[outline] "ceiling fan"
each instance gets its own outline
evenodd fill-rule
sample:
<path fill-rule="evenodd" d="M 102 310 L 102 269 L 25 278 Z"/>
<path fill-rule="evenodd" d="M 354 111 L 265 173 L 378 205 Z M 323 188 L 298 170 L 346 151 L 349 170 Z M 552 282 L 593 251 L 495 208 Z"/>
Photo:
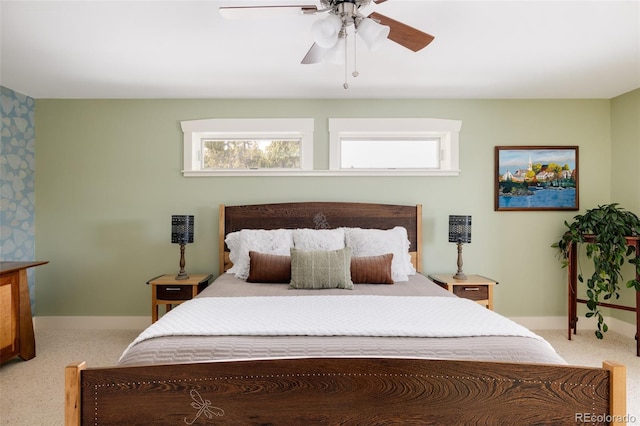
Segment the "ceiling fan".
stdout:
<path fill-rule="evenodd" d="M 417 52 L 433 41 L 433 36 L 376 12 L 371 13 L 365 16 L 362 11 L 372 3 L 379 4 L 387 0 L 320 0 L 320 8 L 312 4 L 257 6 L 226 6 L 220 7 L 220 14 L 226 18 L 263 17 L 289 15 L 313 15 L 323 13 L 327 14 L 326 18 L 315 21 L 311 28 L 314 42 L 300 63 L 307 64 L 313 64 L 324 61 L 340 64 L 345 64 L 345 80 L 343 87 L 348 90 L 346 65 L 347 61 L 347 29 L 353 26 L 355 34 L 359 35 L 372 52 L 376 50 L 385 40 L 389 39 L 410 50 Z M 354 45 L 354 69 L 351 75 L 356 78 L 359 74 L 355 66 L 355 42 Z"/>
<path fill-rule="evenodd" d="M 389 39 L 406 48 L 415 52 L 424 48 L 434 40 L 433 36 L 417 29 L 376 12 L 371 13 L 365 16 L 361 11 L 372 3 L 379 4 L 387 0 L 319 0 L 321 7 L 311 4 L 258 6 L 224 6 L 219 8 L 222 16 L 228 18 L 261 17 L 289 15 L 312 15 L 326 13 L 328 17 L 315 21 L 311 29 L 314 42 L 302 60 L 301 64 L 310 64 L 326 61 L 336 63 L 346 63 L 346 40 L 348 27 L 353 27 L 355 32 L 363 39 L 371 51 L 376 50 L 384 40 Z M 352 74 L 355 78 L 359 74 L 355 69 Z M 349 88 L 345 80 L 344 87 Z"/>

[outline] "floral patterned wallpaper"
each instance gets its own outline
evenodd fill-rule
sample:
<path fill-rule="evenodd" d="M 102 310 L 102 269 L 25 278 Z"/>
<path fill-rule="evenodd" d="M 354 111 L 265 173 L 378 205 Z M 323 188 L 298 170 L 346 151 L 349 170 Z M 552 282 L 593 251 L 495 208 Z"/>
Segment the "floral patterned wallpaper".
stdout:
<path fill-rule="evenodd" d="M 0 86 L 1 137 L 0 148 L 0 261 L 35 261 L 35 142 L 34 99 L 4 87 Z M 28 271 L 32 310 L 35 303 L 33 270 Z"/>

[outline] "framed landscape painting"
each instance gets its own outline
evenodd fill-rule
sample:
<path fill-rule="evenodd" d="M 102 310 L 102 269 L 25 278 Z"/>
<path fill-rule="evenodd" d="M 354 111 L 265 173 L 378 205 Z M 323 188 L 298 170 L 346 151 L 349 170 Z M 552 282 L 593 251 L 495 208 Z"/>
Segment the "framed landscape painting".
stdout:
<path fill-rule="evenodd" d="M 551 210 L 579 210 L 578 172 L 578 146 L 495 146 L 495 211 Z"/>

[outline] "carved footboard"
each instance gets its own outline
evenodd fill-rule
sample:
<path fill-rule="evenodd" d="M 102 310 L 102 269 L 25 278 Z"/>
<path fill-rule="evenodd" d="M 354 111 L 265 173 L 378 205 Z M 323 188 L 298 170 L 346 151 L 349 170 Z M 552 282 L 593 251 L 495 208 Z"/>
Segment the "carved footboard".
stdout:
<path fill-rule="evenodd" d="M 308 358 L 219 362 L 207 363 L 86 369 L 83 362 L 66 367 L 65 425 L 232 424 L 236 425 L 255 424 L 403 424 L 605 424 L 624 420 L 626 408 L 626 368 L 620 364 L 605 362 L 602 369 L 581 367 L 482 362 L 386 358 L 331 358 L 312 359 Z"/>

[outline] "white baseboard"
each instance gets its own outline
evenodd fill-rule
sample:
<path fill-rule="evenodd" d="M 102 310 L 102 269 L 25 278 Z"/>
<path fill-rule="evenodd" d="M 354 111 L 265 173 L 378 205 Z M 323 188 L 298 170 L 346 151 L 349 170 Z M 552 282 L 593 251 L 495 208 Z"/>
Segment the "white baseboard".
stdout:
<path fill-rule="evenodd" d="M 46 329 L 92 329 L 96 330 L 103 329 L 137 329 L 142 330 L 151 325 L 151 316 L 118 316 L 116 317 L 110 316 L 37 316 L 33 318 L 35 329 L 45 330 Z"/>
<path fill-rule="evenodd" d="M 562 329 L 567 327 L 567 317 L 510 317 L 511 320 L 529 329 L 536 330 L 549 330 Z"/>
<path fill-rule="evenodd" d="M 519 324 L 531 330 L 550 330 L 567 329 L 568 325 L 567 316 L 560 317 L 511 317 L 510 319 Z M 634 338 L 636 333 L 635 325 L 620 320 L 616 318 L 609 317 L 605 317 L 605 323 L 609 326 L 609 331 L 613 331 L 626 337 Z M 586 318 L 583 316 L 579 318 L 577 326 L 578 331 L 583 330 L 588 330 L 592 331 L 597 329 L 597 323 L 595 318 Z"/>
<path fill-rule="evenodd" d="M 151 324 L 151 316 L 119 316 L 115 317 L 97 316 L 38 316 L 33 318 L 35 329 L 144 329 Z M 567 329 L 567 317 L 510 317 L 513 321 L 529 329 L 536 330 L 542 330 L 547 329 L 556 330 Z M 611 317 L 606 317 L 605 321 L 610 330 L 625 336 L 633 338 L 636 332 L 634 325 Z M 596 319 L 579 317 L 578 330 L 596 330 Z"/>

